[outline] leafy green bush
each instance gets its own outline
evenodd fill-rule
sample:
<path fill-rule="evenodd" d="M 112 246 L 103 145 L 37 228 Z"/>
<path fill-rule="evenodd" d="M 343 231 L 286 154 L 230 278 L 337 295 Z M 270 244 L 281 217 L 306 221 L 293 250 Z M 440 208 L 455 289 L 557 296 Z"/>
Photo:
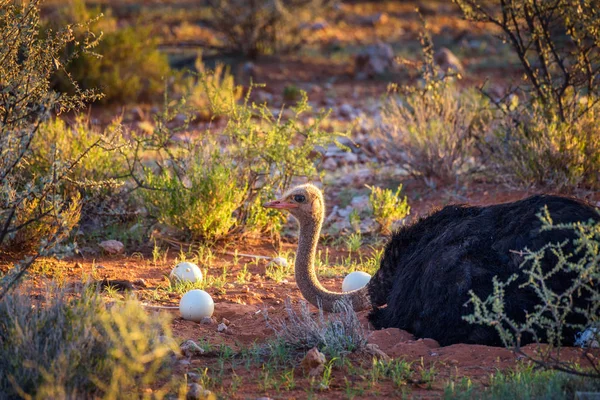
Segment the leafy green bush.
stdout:
<path fill-rule="evenodd" d="M 234 102 L 236 87 L 232 85 L 222 85 L 212 94 L 208 96 L 211 115 L 225 119 L 226 124 L 217 137 L 210 129 L 182 140 L 177 136 L 186 130 L 186 125 L 177 124 L 174 119 L 188 108 L 188 104 L 185 98 L 174 104 L 167 102 L 163 113 L 157 116 L 155 130 L 151 135 L 135 136 L 134 151 L 128 161 L 132 176 L 140 188 L 144 204 L 158 220 L 199 238 L 214 239 L 233 233 L 274 233 L 282 223 L 281 214 L 262 208 L 261 204 L 289 186 L 295 177 L 316 175 L 316 163 L 321 155 L 315 150 L 318 146 L 326 148 L 330 143 L 334 143 L 336 135 L 321 130 L 321 125 L 329 113 L 321 112 L 308 124 L 302 123 L 302 114 L 309 110 L 305 92 L 296 106 L 286 111 L 287 119 L 274 115 L 267 104 L 258 105 L 249 102 L 249 94 L 241 104 Z M 199 87 L 209 87 L 212 71 L 202 75 Z M 192 208 L 196 214 L 191 217 Z"/>
<path fill-rule="evenodd" d="M 406 217 L 410 212 L 410 207 L 407 201 L 407 197 L 400 198 L 400 193 L 402 189 L 402 185 L 399 186 L 395 193 L 390 189 L 384 189 L 374 186 L 368 188 L 372 191 L 369 196 L 369 200 L 375 221 L 379 224 L 380 231 L 385 234 L 389 234 L 393 223 Z"/>
<path fill-rule="evenodd" d="M 151 215 L 156 215 L 158 221 L 188 233 L 193 237 L 205 239 L 210 241 L 219 239 L 230 232 L 237 222 L 234 213 L 242 204 L 246 190 L 228 166 L 201 162 L 190 166 L 185 177 L 181 178 L 167 171 L 157 175 L 148 168 L 145 178 L 147 183 L 154 189 L 142 191 L 143 203 L 150 209 Z"/>
<path fill-rule="evenodd" d="M 102 131 L 97 126 L 93 126 L 87 117 L 80 114 L 75 117 L 75 121 L 71 124 L 60 118 L 53 118 L 40 125 L 36 136 L 31 144 L 32 153 L 31 158 L 31 170 L 33 174 L 44 174 L 50 170 L 54 151 L 59 152 L 63 160 L 74 165 L 67 176 L 73 183 L 81 182 L 81 186 L 85 186 L 85 182 L 96 182 L 122 176 L 128 171 L 123 165 L 115 161 L 116 154 L 113 148 L 126 146 L 126 142 L 123 141 L 120 121 L 116 119 Z M 49 142 L 53 146 L 48 146 Z"/>
<path fill-rule="evenodd" d="M 179 350 L 171 336 L 170 325 L 167 316 L 148 315 L 137 301 L 130 299 L 121 304 L 115 304 L 109 307 L 92 287 L 86 286 L 74 296 L 54 287 L 49 289 L 44 300 L 32 300 L 30 293 L 15 291 L 0 299 L 0 371 L 0 393 L 8 398 L 22 397 L 41 398 L 107 398 L 140 397 L 146 390 L 159 388 L 154 394 L 158 396 L 174 388 L 170 378 L 169 355 Z"/>
<path fill-rule="evenodd" d="M 518 85 L 510 90 L 508 95 L 495 103 L 504 117 L 500 129 L 488 144 L 496 172 L 507 178 L 509 182 L 520 185 L 544 185 L 571 188 L 579 186 L 595 189 L 599 188 L 600 152 L 598 115 L 600 95 L 600 32 L 598 28 L 600 21 L 597 4 L 592 1 L 571 2 L 564 0 L 549 1 L 540 3 L 532 0 L 522 1 L 500 1 L 456 0 L 468 19 L 487 22 L 499 28 L 520 62 L 524 78 Z M 514 102 L 517 95 L 521 102 Z"/>
<path fill-rule="evenodd" d="M 541 365 L 567 372 L 582 373 L 578 366 L 561 361 L 558 356 L 566 327 L 584 331 L 589 328 L 596 329 L 596 335 L 592 334 L 592 339 L 598 340 L 597 328 L 599 323 L 600 300 L 600 223 L 586 222 L 563 224 L 554 224 L 547 209 L 539 215 L 542 222 L 542 231 L 561 230 L 569 230 L 573 232 L 574 238 L 572 244 L 567 241 L 560 243 L 549 243 L 535 252 L 525 248 L 522 253 L 524 258 L 521 267 L 521 272 L 526 278 L 520 286 L 521 290 L 532 290 L 538 296 L 538 302 L 534 310 L 528 310 L 524 322 L 517 322 L 509 318 L 505 313 L 505 288 L 513 283 L 519 277 L 515 274 L 506 282 L 500 282 L 494 277 L 494 291 L 488 298 L 481 299 L 471 291 L 471 301 L 475 311 L 463 319 L 469 322 L 495 327 L 505 345 Z M 544 337 L 549 345 L 533 354 L 524 354 L 520 347 L 522 335 L 529 335 L 539 342 Z M 568 274 L 570 284 L 563 290 L 556 292 L 549 284 L 549 279 L 559 273 Z M 589 309 L 575 308 L 573 303 L 576 296 L 585 296 L 592 301 Z M 587 359 L 591 365 L 586 364 L 581 367 L 593 367 L 592 376 L 598 377 L 598 359 L 593 357 Z M 557 260 L 555 266 L 549 270 L 542 268 L 542 260 L 549 257 Z M 577 324 L 570 322 L 576 316 L 585 323 Z"/>
<path fill-rule="evenodd" d="M 131 26 L 119 27 L 108 9 L 107 15 L 94 20 L 90 28 L 98 33 L 99 41 L 94 47 L 94 52 L 70 61 L 67 65 L 65 74 L 56 75 L 56 85 L 60 91 L 70 91 L 70 87 L 64 85 L 65 81 L 73 79 L 79 82 L 82 88 L 100 88 L 104 94 L 103 101 L 129 102 L 159 99 L 164 90 L 164 80 L 171 72 L 166 55 L 158 51 L 158 39 L 150 33 L 150 28 L 146 26 Z M 99 10 L 89 10 L 83 0 L 70 0 L 48 23 L 47 29 L 52 29 L 70 24 L 79 24 L 90 20 L 97 15 L 100 15 Z M 77 37 L 82 33 L 78 30 L 74 30 Z"/>
<path fill-rule="evenodd" d="M 433 47 L 431 39 L 425 25 L 421 38 L 422 47 L 425 60 L 421 73 L 423 83 L 422 87 L 407 86 L 402 88 L 393 85 L 391 95 L 385 104 L 382 115 L 383 125 L 378 134 L 385 142 L 394 161 L 407 166 L 410 173 L 423 179 L 430 185 L 455 182 L 458 178 L 473 169 L 473 160 L 476 155 L 476 137 L 484 135 L 489 128 L 490 112 L 486 110 L 485 103 L 482 95 L 472 89 L 459 89 L 452 77 L 444 74 L 434 62 Z M 393 94 L 399 89 L 402 97 Z"/>

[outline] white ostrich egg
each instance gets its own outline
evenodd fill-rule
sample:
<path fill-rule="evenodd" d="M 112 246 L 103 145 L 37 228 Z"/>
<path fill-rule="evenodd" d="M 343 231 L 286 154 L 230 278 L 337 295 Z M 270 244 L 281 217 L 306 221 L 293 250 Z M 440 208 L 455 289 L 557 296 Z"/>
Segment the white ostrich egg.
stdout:
<path fill-rule="evenodd" d="M 356 290 L 361 288 L 367 285 L 371 278 L 370 274 L 360 271 L 352 272 L 345 277 L 342 283 L 342 291 L 345 292 Z"/>
<path fill-rule="evenodd" d="M 197 289 L 189 291 L 183 295 L 180 301 L 179 307 L 182 318 L 196 322 L 200 322 L 205 317 L 211 317 L 214 311 L 214 302 L 211 296 L 207 292 Z"/>
<path fill-rule="evenodd" d="M 174 279 L 182 281 L 195 282 L 201 282 L 203 278 L 202 273 L 200 269 L 196 264 L 189 262 L 181 262 L 174 267 L 170 274 L 170 279 L 173 280 Z"/>

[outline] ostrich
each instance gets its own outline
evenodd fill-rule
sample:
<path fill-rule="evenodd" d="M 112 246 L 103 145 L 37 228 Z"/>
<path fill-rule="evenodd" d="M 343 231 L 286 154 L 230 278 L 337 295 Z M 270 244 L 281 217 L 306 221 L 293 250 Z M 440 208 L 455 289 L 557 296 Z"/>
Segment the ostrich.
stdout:
<path fill-rule="evenodd" d="M 518 272 L 522 257 L 511 250 L 538 249 L 548 242 L 561 242 L 572 237 L 565 231 L 539 231 L 541 224 L 536 214 L 546 205 L 555 223 L 600 220 L 600 215 L 595 208 L 577 200 L 557 196 L 539 195 L 515 202 L 482 207 L 458 205 L 450 205 L 395 232 L 386 246 L 379 269 L 366 287 L 347 293 L 332 292 L 323 287 L 317 278 L 314 261 L 325 210 L 323 195 L 318 188 L 308 183 L 292 189 L 277 200 L 264 204 L 264 207 L 287 210 L 298 219 L 300 230 L 295 266 L 296 282 L 304 298 L 315 306 L 321 306 L 326 311 L 333 311 L 336 302 L 348 296 L 356 312 L 371 309 L 369 320 L 376 329 L 393 327 L 406 330 L 418 337 L 434 338 L 442 345 L 461 343 L 501 345 L 500 338 L 493 327 L 469 324 L 461 318 L 469 311 L 464 305 L 469 301 L 469 290 L 473 290 L 480 298 L 486 298 L 493 290 L 492 277 L 497 276 L 500 281 L 506 281 L 513 273 Z M 513 319 L 523 320 L 526 310 L 531 310 L 538 299 L 533 292 L 518 288 L 519 284 L 512 284 L 506 290 L 506 314 Z M 569 276 L 554 275 L 549 284 L 556 292 L 565 287 Z M 587 308 L 587 300 L 582 296 L 574 300 L 577 307 Z M 572 344 L 575 331 L 569 331 L 563 336 Z M 585 323 L 575 317 L 570 323 Z M 524 336 L 522 343 L 533 340 Z M 547 265 L 552 260 L 544 260 Z"/>

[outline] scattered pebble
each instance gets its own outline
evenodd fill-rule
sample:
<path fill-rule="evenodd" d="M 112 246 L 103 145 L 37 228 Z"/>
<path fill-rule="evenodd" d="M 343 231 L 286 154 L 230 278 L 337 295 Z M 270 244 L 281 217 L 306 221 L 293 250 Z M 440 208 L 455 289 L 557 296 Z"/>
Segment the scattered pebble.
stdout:
<path fill-rule="evenodd" d="M 220 332 L 226 332 L 228 329 L 227 325 L 223 323 L 220 323 L 217 328 L 217 331 Z"/>
<path fill-rule="evenodd" d="M 199 355 L 204 354 L 205 351 L 192 340 L 186 340 L 180 347 L 182 354 L 186 356 L 187 357 L 191 357 L 195 355 Z"/>
<path fill-rule="evenodd" d="M 145 279 L 139 278 L 133 281 L 133 283 L 134 285 L 146 288 L 147 286 Z"/>
<path fill-rule="evenodd" d="M 215 394 L 208 390 L 205 390 L 202 386 L 197 383 L 191 383 L 188 388 L 188 391 L 186 397 L 187 400 L 216 400 L 217 398 Z"/>
<path fill-rule="evenodd" d="M 276 257 L 272 259 L 271 263 L 274 264 L 275 264 L 281 267 L 288 267 L 289 264 L 287 260 L 283 257 Z"/>
<path fill-rule="evenodd" d="M 188 381 L 196 383 L 199 382 L 200 378 L 200 374 L 193 372 L 187 372 L 186 376 L 187 376 Z"/>
<path fill-rule="evenodd" d="M 116 255 L 114 254 L 119 254 L 123 252 L 124 250 L 124 246 L 122 242 L 115 240 L 107 240 L 99 243 L 99 247 L 101 247 L 106 253 Z"/>
<path fill-rule="evenodd" d="M 205 325 L 211 325 L 215 323 L 216 321 L 211 317 L 206 316 L 201 319 L 200 324 Z"/>
<path fill-rule="evenodd" d="M 321 375 L 324 370 L 326 359 L 325 355 L 319 351 L 315 346 L 307 352 L 301 363 L 302 369 L 306 372 L 312 377 Z"/>

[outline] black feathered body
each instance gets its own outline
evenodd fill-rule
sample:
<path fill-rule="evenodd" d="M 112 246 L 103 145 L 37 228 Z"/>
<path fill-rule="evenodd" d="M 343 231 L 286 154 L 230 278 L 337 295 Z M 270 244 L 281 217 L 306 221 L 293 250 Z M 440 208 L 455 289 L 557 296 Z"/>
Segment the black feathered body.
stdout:
<path fill-rule="evenodd" d="M 595 208 L 580 201 L 562 197 L 541 195 L 515 202 L 482 207 L 457 205 L 448 206 L 409 226 L 403 227 L 394 233 L 386 247 L 380 268 L 369 284 L 369 294 L 374 308 L 368 318 L 376 329 L 394 327 L 409 331 L 418 337 L 434 338 L 442 345 L 458 343 L 472 343 L 498 346 L 502 342 L 494 328 L 465 322 L 461 317 L 472 312 L 472 305 L 465 306 L 469 299 L 469 290 L 473 290 L 483 300 L 493 291 L 492 277 L 497 276 L 502 283 L 515 273 L 519 273 L 523 257 L 515 252 L 527 248 L 535 252 L 549 242 L 555 243 L 574 238 L 572 232 L 565 230 L 540 231 L 541 222 L 537 215 L 546 205 L 555 224 L 600 219 L 600 215 Z M 531 310 L 539 300 L 532 291 L 517 288 L 523 280 L 521 272 L 521 278 L 507 289 L 505 296 L 507 316 L 519 321 L 524 320 L 525 310 Z M 569 285 L 567 275 L 554 275 L 551 284 L 552 289 L 559 292 Z M 564 338 L 572 343 L 574 332 L 565 332 Z M 586 298 L 582 296 L 576 300 L 578 306 L 585 306 Z M 544 261 L 550 269 L 554 260 L 548 257 Z"/>

